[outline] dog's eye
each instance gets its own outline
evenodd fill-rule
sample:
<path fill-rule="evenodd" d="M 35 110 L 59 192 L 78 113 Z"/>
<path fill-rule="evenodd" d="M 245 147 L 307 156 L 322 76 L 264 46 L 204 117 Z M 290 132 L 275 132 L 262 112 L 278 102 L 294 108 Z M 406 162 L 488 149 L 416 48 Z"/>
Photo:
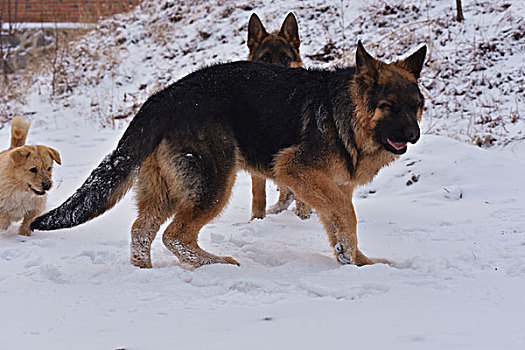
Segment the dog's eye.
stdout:
<path fill-rule="evenodd" d="M 47 170 L 48 172 L 51 171 L 52 168 L 50 166 Z"/>
<path fill-rule="evenodd" d="M 282 56 L 281 54 L 280 60 L 281 64 L 285 66 L 288 66 L 291 60 L 288 56 L 283 54 Z"/>
<path fill-rule="evenodd" d="M 33 167 L 34 168 L 30 168 L 29 171 L 36 174 L 37 172 L 37 168 Z"/>
<path fill-rule="evenodd" d="M 392 108 L 392 105 L 389 103 L 383 103 L 379 104 L 378 108 L 382 110 L 388 109 Z"/>
<path fill-rule="evenodd" d="M 261 57 L 261 61 L 266 63 L 270 63 L 271 61 L 271 55 L 268 53 L 266 54 Z"/>

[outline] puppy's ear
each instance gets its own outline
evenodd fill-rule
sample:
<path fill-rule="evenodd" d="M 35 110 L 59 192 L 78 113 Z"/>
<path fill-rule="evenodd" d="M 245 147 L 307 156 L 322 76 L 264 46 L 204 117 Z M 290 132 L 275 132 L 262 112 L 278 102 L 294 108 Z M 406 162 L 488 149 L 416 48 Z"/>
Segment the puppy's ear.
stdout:
<path fill-rule="evenodd" d="M 300 45 L 299 33 L 298 32 L 298 26 L 296 18 L 292 12 L 290 12 L 284 21 L 280 30 L 279 35 L 285 38 L 291 46 L 292 46 L 296 49 L 298 49 Z"/>
<path fill-rule="evenodd" d="M 251 51 L 255 50 L 259 46 L 261 42 L 268 34 L 258 16 L 254 12 L 250 18 L 248 28 L 248 38 L 247 45 Z"/>
<path fill-rule="evenodd" d="M 16 166 L 18 166 L 24 164 L 27 159 L 32 153 L 33 152 L 30 148 L 22 146 L 17 148 L 13 151 L 11 152 L 10 157 L 11 162 Z"/>
<path fill-rule="evenodd" d="M 425 44 L 418 50 L 410 56 L 404 60 L 396 62 L 397 65 L 411 73 L 417 79 L 419 78 L 424 62 L 426 54 L 427 48 Z"/>
<path fill-rule="evenodd" d="M 51 157 L 57 164 L 61 165 L 61 159 L 58 151 L 52 148 L 48 147 L 47 148 L 48 152 Z"/>

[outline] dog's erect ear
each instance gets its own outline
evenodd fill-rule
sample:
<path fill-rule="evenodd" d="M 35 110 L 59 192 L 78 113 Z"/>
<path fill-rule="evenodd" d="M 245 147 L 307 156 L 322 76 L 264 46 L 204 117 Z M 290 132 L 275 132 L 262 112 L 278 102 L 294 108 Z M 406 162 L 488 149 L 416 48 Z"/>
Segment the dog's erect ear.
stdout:
<path fill-rule="evenodd" d="M 248 28 L 248 38 L 247 45 L 250 50 L 254 50 L 259 46 L 261 42 L 268 34 L 258 16 L 254 12 L 250 18 Z"/>
<path fill-rule="evenodd" d="M 361 41 L 359 40 L 357 45 L 356 56 L 356 68 L 358 72 L 368 70 L 373 72 L 377 70 L 378 65 L 378 61 L 371 56 L 364 48 Z"/>
<path fill-rule="evenodd" d="M 30 155 L 31 155 L 32 151 L 30 148 L 22 146 L 23 147 L 18 147 L 18 148 L 11 152 L 10 157 L 11 162 L 15 165 L 22 165 Z"/>
<path fill-rule="evenodd" d="M 61 165 L 61 159 L 59 153 L 59 152 L 52 148 L 48 147 L 47 148 L 49 154 L 54 161 L 60 165 Z"/>
<path fill-rule="evenodd" d="M 410 56 L 404 60 L 396 62 L 397 65 L 411 73 L 417 79 L 419 78 L 424 62 L 426 54 L 427 48 L 425 44 L 418 50 Z"/>
<path fill-rule="evenodd" d="M 299 33 L 298 32 L 298 26 L 296 18 L 292 12 L 290 12 L 284 21 L 280 30 L 279 35 L 285 38 L 291 46 L 292 46 L 296 49 L 298 49 L 300 45 Z"/>

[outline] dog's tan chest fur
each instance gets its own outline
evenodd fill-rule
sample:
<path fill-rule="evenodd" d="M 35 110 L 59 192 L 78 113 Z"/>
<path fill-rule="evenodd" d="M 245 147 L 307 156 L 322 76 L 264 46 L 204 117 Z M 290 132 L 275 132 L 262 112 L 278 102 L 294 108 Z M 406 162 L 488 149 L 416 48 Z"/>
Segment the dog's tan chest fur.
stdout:
<path fill-rule="evenodd" d="M 20 191 L 16 190 L 12 191 L 10 187 L 5 187 L 0 190 L 0 212 L 7 214 L 10 217 L 12 221 L 17 221 L 23 218 L 26 213 L 37 210 L 40 212 L 44 211 L 47 194 L 38 197 L 27 191 Z"/>

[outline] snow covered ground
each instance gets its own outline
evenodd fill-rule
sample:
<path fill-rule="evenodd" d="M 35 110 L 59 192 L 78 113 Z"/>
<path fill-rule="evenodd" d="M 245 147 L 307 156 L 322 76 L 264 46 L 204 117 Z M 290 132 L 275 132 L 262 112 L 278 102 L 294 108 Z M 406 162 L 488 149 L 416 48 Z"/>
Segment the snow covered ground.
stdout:
<path fill-rule="evenodd" d="M 328 347 L 386 349 L 524 349 L 525 277 L 525 143 L 522 138 L 523 120 L 507 125 L 508 134 L 498 148 L 482 149 L 454 139 L 466 140 L 463 128 L 470 118 L 463 111 L 438 120 L 443 132 L 436 132 L 436 107 L 432 106 L 422 128 L 430 131 L 400 159 L 377 176 L 375 180 L 355 193 L 360 248 L 369 256 L 393 260 L 394 266 L 340 266 L 335 260 L 317 216 L 302 222 L 290 211 L 250 223 L 251 182 L 247 173 L 239 174 L 229 206 L 221 216 L 203 229 L 199 242 L 210 252 L 234 256 L 242 266 L 207 266 L 191 271 L 183 269 L 157 238 L 152 249 L 153 269 L 141 270 L 129 264 L 129 231 L 136 212 L 131 194 L 105 215 L 77 228 L 52 232 L 36 232 L 29 238 L 16 235 L 16 225 L 0 235 L 0 349 L 228 349 L 323 349 Z M 177 35 L 163 47 L 161 37 L 139 40 L 145 22 L 140 13 L 119 19 L 123 24 L 101 39 L 110 42 L 119 35 L 131 44 L 121 47 L 112 73 L 97 77 L 95 68 L 78 82 L 69 96 L 49 102 L 49 85 L 44 74 L 23 105 L 13 104 L 7 108 L 24 112 L 33 123 L 27 143 L 49 145 L 59 150 L 64 164 L 54 169 L 55 188 L 50 192 L 48 207 L 55 207 L 73 192 L 106 154 L 115 146 L 129 120 L 116 120 L 110 129 L 105 119 L 109 111 L 117 114 L 130 108 L 130 99 L 140 102 L 156 86 L 172 81 L 206 63 L 246 57 L 244 26 L 253 10 L 261 15 L 268 28 L 277 28 L 291 8 L 283 1 L 250 1 L 248 11 L 228 2 L 205 9 L 205 3 L 198 2 L 190 9 L 195 22 L 175 21 Z M 303 1 L 295 10 L 303 36 L 303 53 L 313 53 L 330 37 L 339 38 L 339 23 L 316 29 L 315 20 L 326 22 L 340 7 L 342 2 Z M 365 10 L 352 1 L 343 2 L 348 35 Z M 523 107 L 514 108 L 524 96 L 515 91 L 515 97 L 502 97 L 500 111 L 523 113 Z M 503 66 L 523 70 L 523 62 L 511 57 Z M 268 182 L 269 205 L 278 197 L 275 186 Z M 100 44 L 93 38 L 79 44 L 100 49 Z M 9 128 L 0 129 L 0 138 L 8 144 Z M 212 37 L 203 41 L 196 28 L 212 33 Z M 505 80 L 502 89 L 520 89 Z M 475 6 L 466 1 L 466 18 Z M 219 17 L 230 7 L 235 15 Z M 304 58 L 309 66 L 325 64 Z M 507 45 L 523 58 L 522 49 Z M 436 100 L 444 101 L 448 95 L 437 94 Z M 506 1 L 513 6 L 521 6 L 519 1 Z M 214 31 L 212 17 L 218 24 Z"/>

